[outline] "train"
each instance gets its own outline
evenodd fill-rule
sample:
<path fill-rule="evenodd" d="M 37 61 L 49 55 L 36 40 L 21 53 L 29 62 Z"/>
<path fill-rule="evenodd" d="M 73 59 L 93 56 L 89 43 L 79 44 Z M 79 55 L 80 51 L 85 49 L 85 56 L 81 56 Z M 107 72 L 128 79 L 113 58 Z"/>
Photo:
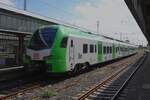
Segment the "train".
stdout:
<path fill-rule="evenodd" d="M 62 25 L 49 25 L 47 26 L 43 26 L 39 28 L 34 32 L 29 41 L 26 50 L 25 65 L 26 65 L 28 69 L 33 70 L 37 68 L 42 70 L 43 69 L 48 73 L 58 73 L 73 72 L 77 72 L 81 70 L 89 67 L 92 65 L 106 62 L 120 58 L 134 54 L 137 52 L 137 46 L 132 44 L 121 41 L 94 33 L 90 32 L 82 31 L 76 28 L 71 27 Z"/>

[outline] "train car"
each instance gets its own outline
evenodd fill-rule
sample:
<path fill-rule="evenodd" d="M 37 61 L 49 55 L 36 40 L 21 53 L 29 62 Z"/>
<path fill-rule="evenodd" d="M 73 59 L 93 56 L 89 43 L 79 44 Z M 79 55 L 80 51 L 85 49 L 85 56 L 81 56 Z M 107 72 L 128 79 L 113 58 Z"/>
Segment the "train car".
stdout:
<path fill-rule="evenodd" d="M 47 71 L 45 72 L 56 73 L 73 72 L 77 72 L 81 69 L 83 69 L 90 66 L 91 65 L 108 61 L 112 60 L 126 56 L 133 54 L 135 51 L 136 46 L 122 42 L 120 42 L 116 40 L 107 38 L 99 35 L 93 34 L 89 32 L 85 32 L 77 29 L 61 25 L 53 25 L 49 26 L 44 26 L 35 31 L 35 32 L 32 37 L 29 41 L 26 52 L 26 56 L 25 63 L 28 69 L 43 69 Z"/>

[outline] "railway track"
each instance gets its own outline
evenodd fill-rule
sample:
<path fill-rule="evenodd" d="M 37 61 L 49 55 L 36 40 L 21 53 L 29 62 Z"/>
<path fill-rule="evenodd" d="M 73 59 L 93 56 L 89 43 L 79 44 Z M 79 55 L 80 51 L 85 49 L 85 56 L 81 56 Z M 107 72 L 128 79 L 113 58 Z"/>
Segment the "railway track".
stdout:
<path fill-rule="evenodd" d="M 37 88 L 38 88 L 42 85 L 41 82 L 43 79 L 44 75 L 38 76 L 37 74 L 37 77 L 35 73 L 32 78 L 30 75 L 29 75 L 25 77 L 24 75 L 24 77 L 20 77 L 16 79 L 12 80 L 9 81 L 9 80 L 2 82 L 1 80 L 0 87 L 0 100 L 6 100 L 12 97 L 14 97 L 18 95 L 20 95 L 26 92 L 27 91 Z"/>
<path fill-rule="evenodd" d="M 116 100 L 116 98 L 118 99 L 122 99 L 124 95 L 125 94 L 120 92 L 124 89 L 125 89 L 125 87 L 129 81 L 133 76 L 134 74 L 139 68 L 146 58 L 147 55 L 144 55 L 139 61 L 138 59 L 138 63 L 135 64 L 131 67 L 130 68 L 126 66 L 119 70 L 118 71 L 107 78 L 103 80 L 98 84 L 94 86 L 90 89 L 86 91 L 83 91 L 80 95 L 79 93 L 77 98 L 76 96 L 75 99 L 80 100 L 91 100 L 89 99 L 94 100 Z"/>
<path fill-rule="evenodd" d="M 64 86 L 58 89 L 56 89 L 56 92 L 59 92 L 63 90 L 67 90 L 66 89 L 78 84 L 80 81 L 84 81 L 86 79 L 82 78 L 80 78 L 76 80 L 71 83 Z M 126 61 L 125 62 L 121 62 L 120 64 L 120 62 L 114 65 L 117 66 L 126 66 L 126 63 L 128 65 Z M 113 67 L 110 65 L 105 65 L 108 67 Z M 82 72 L 81 71 L 81 73 L 82 73 Z"/>
<path fill-rule="evenodd" d="M 23 88 L 18 90 L 18 91 L 13 92 L 11 91 L 12 92 L 6 95 L 1 96 L 0 99 L 1 100 L 5 100 L 18 95 L 22 95 L 23 93 L 33 89 L 41 87 L 40 86 L 40 84 L 34 83 L 35 84 L 29 84 L 31 85 L 28 84 L 27 86 L 21 87 Z"/>
<path fill-rule="evenodd" d="M 21 89 L 20 87 L 14 91 L 8 90 L 8 93 L 5 93 L 1 95 L 1 92 L 0 95 L 0 100 L 5 100 L 10 98 L 13 97 L 24 94 L 26 92 L 34 89 L 39 88 L 42 86 L 43 86 L 43 82 L 33 82 L 33 83 L 21 86 Z M 82 80 L 83 80 L 83 78 L 79 78 L 81 79 L 76 80 L 69 84 L 65 85 L 65 86 L 60 88 L 56 90 L 58 92 L 64 90 L 77 84 Z M 125 65 L 126 62 L 122 63 L 118 63 L 118 67 L 120 65 L 121 66 L 122 65 L 126 66 Z"/>

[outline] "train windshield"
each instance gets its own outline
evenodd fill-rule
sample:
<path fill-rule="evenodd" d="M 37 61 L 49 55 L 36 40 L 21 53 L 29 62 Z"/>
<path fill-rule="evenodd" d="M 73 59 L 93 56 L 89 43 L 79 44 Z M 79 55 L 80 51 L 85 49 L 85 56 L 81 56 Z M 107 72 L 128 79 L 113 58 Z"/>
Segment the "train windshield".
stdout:
<path fill-rule="evenodd" d="M 38 29 L 33 35 L 30 43 L 28 47 L 28 48 L 36 50 L 46 49 L 51 48 L 52 45 L 54 41 L 57 31 L 57 29 L 55 29 L 47 27 L 47 28 Z"/>

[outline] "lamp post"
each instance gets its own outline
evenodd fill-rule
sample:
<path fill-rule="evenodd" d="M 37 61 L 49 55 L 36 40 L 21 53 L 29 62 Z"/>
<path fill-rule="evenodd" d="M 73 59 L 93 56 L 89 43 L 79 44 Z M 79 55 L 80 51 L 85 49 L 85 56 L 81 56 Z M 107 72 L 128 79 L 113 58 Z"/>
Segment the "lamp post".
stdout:
<path fill-rule="evenodd" d="M 99 27 L 100 21 L 98 19 L 97 24 L 97 33 L 99 33 Z"/>
<path fill-rule="evenodd" d="M 24 8 L 22 9 L 27 10 L 27 0 L 24 0 Z"/>

